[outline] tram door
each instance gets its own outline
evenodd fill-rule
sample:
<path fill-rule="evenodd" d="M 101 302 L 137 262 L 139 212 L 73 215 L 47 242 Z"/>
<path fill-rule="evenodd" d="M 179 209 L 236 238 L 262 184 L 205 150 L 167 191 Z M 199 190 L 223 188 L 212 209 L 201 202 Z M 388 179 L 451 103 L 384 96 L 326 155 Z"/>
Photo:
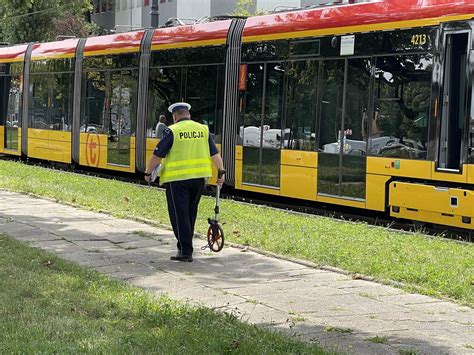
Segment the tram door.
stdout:
<path fill-rule="evenodd" d="M 249 64 L 247 68 L 247 85 L 244 120 L 243 137 L 243 184 L 257 185 L 275 188 L 280 188 L 280 152 L 284 139 L 282 135 L 281 117 L 283 97 L 284 77 L 285 70 L 283 63 L 263 63 L 259 64 Z"/>
<path fill-rule="evenodd" d="M 445 51 L 444 74 L 442 97 L 441 122 L 439 141 L 438 160 L 438 169 L 456 172 L 460 170 L 462 159 L 462 142 L 465 126 L 467 83 L 467 53 L 469 33 L 464 33 L 446 34 L 445 41 Z"/>
<path fill-rule="evenodd" d="M 12 64 L 4 64 L 0 66 L 0 89 L 3 94 L 0 106 L 1 111 L 4 118 L 4 122 L 0 122 L 0 124 L 4 125 L 4 142 L 2 142 L 5 149 L 14 151 L 18 151 L 20 143 L 19 142 L 19 134 L 18 129 L 21 125 L 20 117 L 21 103 L 21 76 L 23 68 L 23 64 L 14 63 Z"/>
<path fill-rule="evenodd" d="M 318 161 L 318 195 L 328 195 L 334 197 L 342 197 L 360 200 L 365 200 L 365 184 L 367 141 L 368 136 L 367 129 L 367 122 L 369 102 L 369 91 L 372 66 L 370 59 L 361 58 L 359 59 L 344 59 L 323 61 L 322 71 L 320 129 Z"/>
<path fill-rule="evenodd" d="M 136 109 L 134 96 L 136 92 L 135 88 L 136 80 L 132 70 L 124 70 L 120 71 L 115 71 L 110 73 L 111 76 L 109 92 L 109 107 L 108 136 L 107 163 L 113 165 L 130 166 L 130 160 L 132 144 L 131 145 L 132 132 L 134 132 L 135 126 Z"/>

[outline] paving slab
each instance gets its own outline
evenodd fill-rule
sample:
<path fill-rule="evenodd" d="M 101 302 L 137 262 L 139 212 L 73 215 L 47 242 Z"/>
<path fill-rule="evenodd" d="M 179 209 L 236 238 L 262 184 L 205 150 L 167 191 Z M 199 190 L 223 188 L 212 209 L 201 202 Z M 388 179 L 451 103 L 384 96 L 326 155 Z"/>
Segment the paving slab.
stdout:
<path fill-rule="evenodd" d="M 171 231 L 129 220 L 125 220 L 15 193 L 0 190 L 0 232 L 68 260 L 145 289 L 156 294 L 163 294 L 196 305 L 203 305 L 235 316 L 243 321 L 286 333 L 308 342 L 320 344 L 326 348 L 349 354 L 397 354 L 413 350 L 420 354 L 474 354 L 474 310 L 451 302 L 411 293 L 386 285 L 352 278 L 342 274 L 321 270 L 239 249 L 227 248 L 216 254 L 199 248 L 206 242 L 195 239 L 195 259 L 193 263 L 171 262 L 168 257 L 176 253 L 175 240 Z"/>
<path fill-rule="evenodd" d="M 35 230 L 35 233 L 29 234 L 25 234 L 21 236 L 16 236 L 15 238 L 24 242 L 40 242 L 51 241 L 64 240 L 61 237 L 51 233 L 50 233 L 43 232 L 45 233 L 38 232 L 37 234 Z M 2 231 L 3 233 L 3 228 Z"/>

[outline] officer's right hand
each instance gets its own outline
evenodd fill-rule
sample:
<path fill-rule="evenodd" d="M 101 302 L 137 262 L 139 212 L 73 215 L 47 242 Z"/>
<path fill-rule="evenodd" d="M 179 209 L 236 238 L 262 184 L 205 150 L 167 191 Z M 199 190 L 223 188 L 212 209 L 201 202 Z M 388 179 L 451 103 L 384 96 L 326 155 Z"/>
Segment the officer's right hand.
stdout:
<path fill-rule="evenodd" d="M 225 181 L 225 174 L 222 174 L 220 178 L 218 176 L 217 180 L 217 184 L 220 186 L 222 186 Z"/>

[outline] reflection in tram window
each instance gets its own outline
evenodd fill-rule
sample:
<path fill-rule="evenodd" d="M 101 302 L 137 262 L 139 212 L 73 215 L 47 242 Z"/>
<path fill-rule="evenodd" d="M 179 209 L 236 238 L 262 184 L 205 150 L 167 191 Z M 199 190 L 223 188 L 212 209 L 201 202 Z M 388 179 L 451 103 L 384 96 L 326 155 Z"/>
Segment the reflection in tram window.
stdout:
<path fill-rule="evenodd" d="M 254 64 L 248 65 L 247 74 L 247 86 L 244 119 L 244 127 L 240 132 L 243 143 L 243 182 L 267 186 L 278 187 L 280 183 L 280 150 L 283 145 L 284 138 L 281 125 L 282 117 L 284 80 L 285 68 L 283 63 L 270 63 L 266 64 Z"/>
<path fill-rule="evenodd" d="M 264 101 L 265 108 L 262 129 L 263 127 L 262 153 L 261 172 L 261 184 L 267 186 L 272 186 L 276 187 L 280 185 L 280 150 L 284 144 L 284 137 L 282 134 L 282 126 L 283 98 L 285 66 L 281 63 L 267 63 L 265 94 Z"/>
<path fill-rule="evenodd" d="M 186 72 L 185 101 L 191 105 L 192 119 L 208 126 L 210 133 L 214 135 L 216 143 L 221 143 L 223 104 L 224 71 L 225 69 L 223 65 L 208 65 L 204 66 L 192 66 L 187 68 Z"/>
<path fill-rule="evenodd" d="M 132 146 L 132 140 L 135 135 L 138 92 L 137 94 L 138 69 L 133 65 L 138 65 L 138 56 L 134 54 L 124 54 L 122 55 L 85 58 L 84 62 L 83 99 L 81 113 L 81 132 L 103 134 L 107 134 L 107 163 L 124 166 L 129 166 Z"/>
<path fill-rule="evenodd" d="M 216 143 L 221 143 L 223 108 L 223 100 L 225 76 L 225 66 L 226 46 L 207 46 L 173 49 L 159 50 L 151 52 L 150 64 L 148 98 L 148 108 L 146 128 L 146 135 L 150 138 L 157 138 L 157 126 L 161 115 L 165 116 L 167 125 L 173 124 L 172 116 L 168 111 L 168 106 L 175 102 L 186 101 L 191 105 L 191 115 L 193 120 L 208 125 L 210 133 L 214 135 Z"/>
<path fill-rule="evenodd" d="M 260 184 L 260 150 L 261 132 L 262 112 L 263 90 L 264 68 L 264 64 L 250 64 L 247 69 L 247 89 L 245 99 L 244 128 L 239 131 L 243 142 L 243 182 L 256 184 Z"/>
<path fill-rule="evenodd" d="M 106 75 L 109 73 L 98 71 L 90 71 L 85 74 L 86 78 L 85 83 L 85 90 L 83 94 L 83 108 L 81 118 L 81 132 L 102 134 L 107 133 L 107 129 L 105 121 L 106 112 L 110 111 L 106 99 Z"/>
<path fill-rule="evenodd" d="M 137 92 L 136 88 L 138 77 L 137 70 L 124 70 L 111 72 L 111 78 L 110 83 L 111 91 L 109 92 L 110 98 L 110 115 L 108 131 L 108 163 L 116 164 L 126 166 L 130 164 L 131 137 L 135 135 L 136 119 L 136 108 Z"/>
<path fill-rule="evenodd" d="M 152 138 L 156 138 L 156 128 L 158 124 L 160 116 L 163 115 L 166 117 L 166 124 L 170 126 L 173 122 L 172 115 L 168 112 L 168 108 L 172 103 L 181 101 L 181 91 L 182 69 L 177 67 L 168 67 L 164 68 L 151 68 L 149 76 L 148 106 L 147 125 L 147 137 Z"/>
<path fill-rule="evenodd" d="M 135 134 L 136 122 L 136 110 L 138 70 L 138 54 L 134 53 L 125 53 L 127 54 L 100 56 L 84 57 L 84 74 L 82 92 L 81 121 L 81 132 L 104 134 L 108 134 L 117 137 L 119 132 L 112 127 L 111 121 L 118 121 L 117 112 L 117 107 L 123 107 L 121 114 L 125 114 L 120 119 L 124 124 L 124 128 L 120 132 L 129 136 Z"/>
<path fill-rule="evenodd" d="M 341 170 L 341 196 L 365 199 L 366 158 L 367 144 L 367 114 L 369 102 L 369 90 L 372 66 L 370 59 L 348 59 L 348 73 L 346 91 L 346 102 L 344 119 L 343 142 L 343 156 Z"/>
<path fill-rule="evenodd" d="M 69 59 L 52 59 L 54 60 L 32 62 L 30 77 L 30 100 L 29 105 L 30 127 L 38 129 L 69 131 L 71 130 L 72 113 L 72 108 L 70 104 L 72 101 L 73 61 Z"/>
<path fill-rule="evenodd" d="M 319 167 L 318 172 L 318 193 L 334 195 L 340 195 L 340 185 L 339 181 L 340 171 L 339 163 L 340 157 L 340 143 L 342 112 L 344 73 L 345 64 L 344 60 L 329 60 L 323 62 L 320 128 L 319 148 L 318 163 Z"/>
<path fill-rule="evenodd" d="M 371 123 L 370 155 L 415 159 L 426 159 L 428 122 L 430 106 L 431 84 L 433 55 L 428 53 L 413 55 L 378 57 L 375 78 L 376 85 L 375 92 L 374 114 Z"/>
<path fill-rule="evenodd" d="M 5 143 L 4 148 L 12 150 L 18 150 L 18 128 L 21 127 L 20 117 L 21 91 L 23 67 L 23 63 L 9 63 L 7 64 L 3 64 L 0 68 L 0 97 L 3 97 L 0 101 L 0 125 L 3 125 L 5 130 Z"/>
<path fill-rule="evenodd" d="M 343 85 L 344 81 L 344 60 L 335 60 L 333 61 L 324 61 L 323 66 L 322 98 L 321 105 L 320 134 L 319 147 L 320 151 L 327 153 L 339 153 L 339 149 L 338 144 L 340 137 L 342 114 Z"/>
<path fill-rule="evenodd" d="M 290 57 L 290 44 L 288 40 L 279 40 L 275 41 L 247 43 L 242 44 L 242 61 L 247 63 L 254 62 L 286 60 Z"/>
<path fill-rule="evenodd" d="M 287 102 L 286 121 L 286 127 L 284 143 L 284 148 L 289 149 L 308 151 L 315 151 L 315 139 L 316 135 L 315 130 L 317 91 L 319 61 L 313 60 L 303 61 L 293 62 L 289 63 L 288 74 Z"/>

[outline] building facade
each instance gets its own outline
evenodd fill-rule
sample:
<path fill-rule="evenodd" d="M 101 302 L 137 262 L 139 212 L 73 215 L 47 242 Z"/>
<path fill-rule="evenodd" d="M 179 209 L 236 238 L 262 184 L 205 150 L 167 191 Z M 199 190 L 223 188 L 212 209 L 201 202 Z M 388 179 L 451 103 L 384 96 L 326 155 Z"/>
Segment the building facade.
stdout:
<path fill-rule="evenodd" d="M 157 1 L 159 13 L 158 18 L 158 26 L 164 26 L 171 19 L 171 23 L 188 23 L 205 17 L 209 17 L 232 14 L 235 11 L 237 0 L 92 0 L 94 5 L 94 10 L 92 16 L 92 21 L 106 30 L 116 32 L 124 32 L 141 28 L 150 28 L 152 23 L 152 1 Z M 296 8 L 332 3 L 366 2 L 371 0 L 255 0 L 254 5 L 251 11 L 268 12 L 290 10 Z"/>

